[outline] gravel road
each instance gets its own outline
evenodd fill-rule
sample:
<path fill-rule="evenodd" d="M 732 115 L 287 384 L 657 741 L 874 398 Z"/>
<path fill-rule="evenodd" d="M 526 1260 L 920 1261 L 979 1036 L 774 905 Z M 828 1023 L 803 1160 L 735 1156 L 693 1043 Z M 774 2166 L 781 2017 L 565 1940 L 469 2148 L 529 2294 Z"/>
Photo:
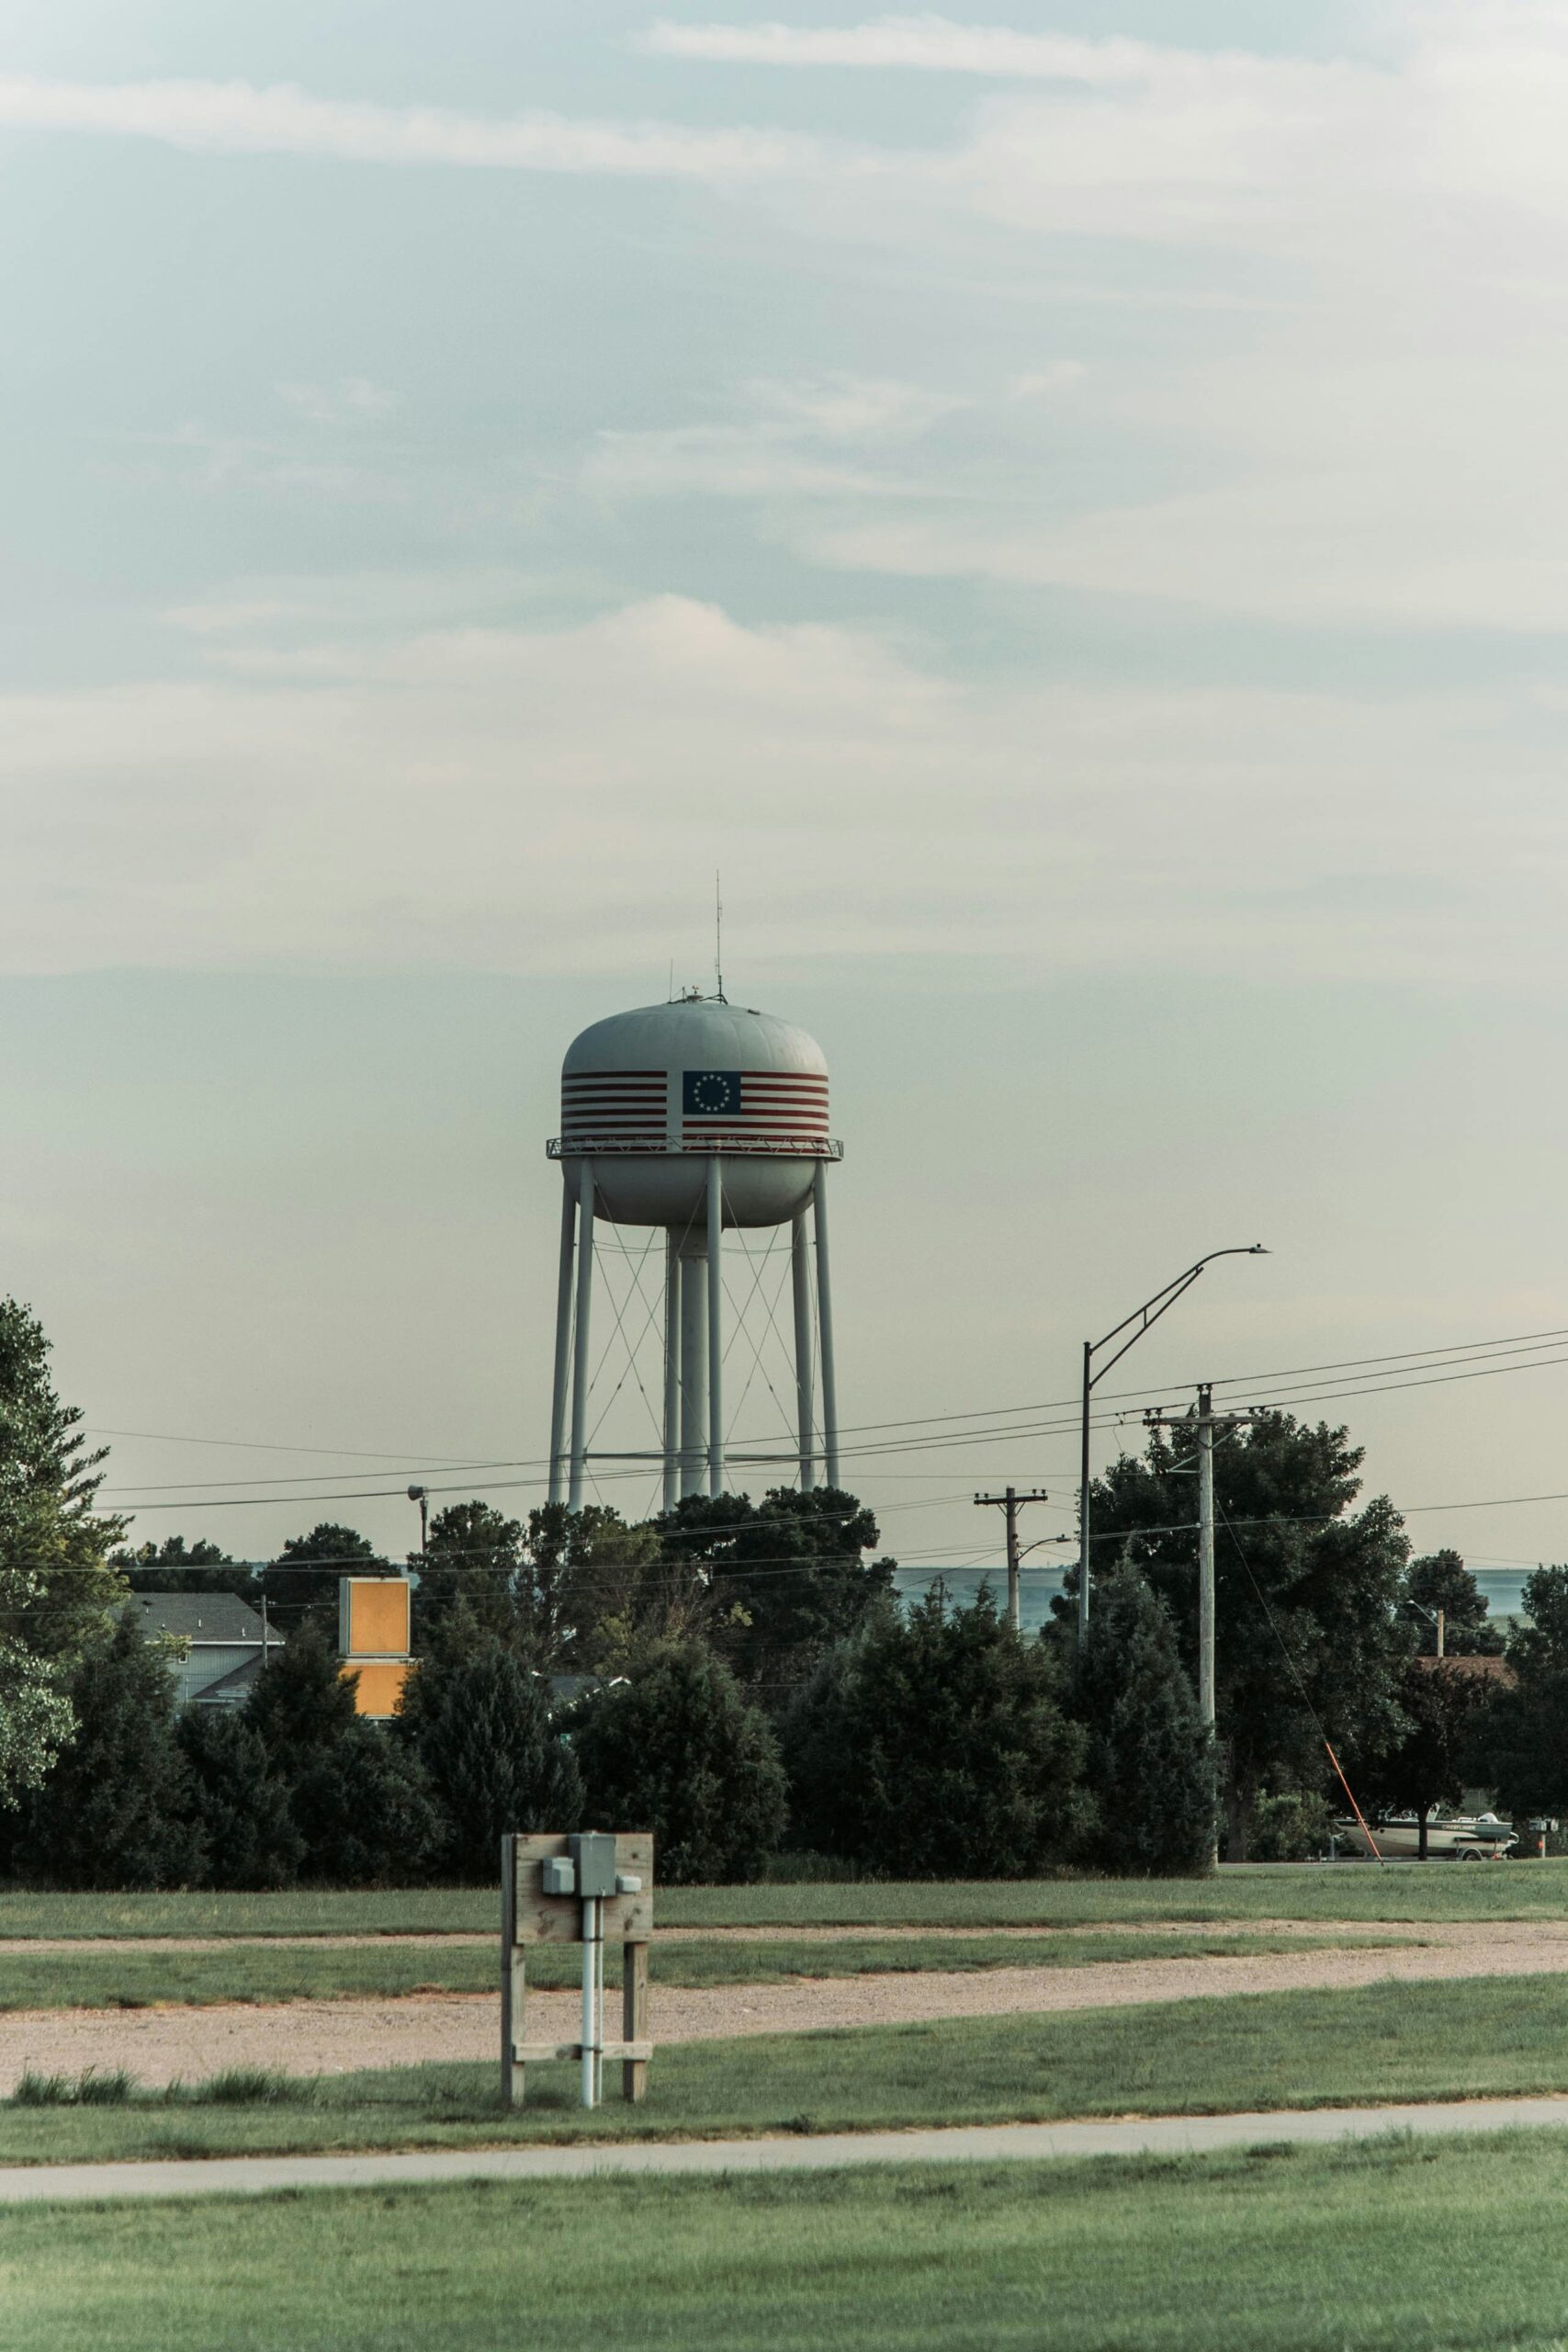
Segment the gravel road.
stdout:
<path fill-rule="evenodd" d="M 777 1985 L 653 1990 L 653 2038 L 662 2043 L 977 2016 L 1037 2014 L 1239 1993 L 1568 1972 L 1568 1923 L 1422 1923 L 1423 1945 L 1096 1963 L 1082 1966 L 802 1980 Z M 299 2075 L 495 2056 L 500 2037 L 495 1997 L 441 1994 L 387 1999 L 303 2000 L 275 2007 L 237 2005 L 126 2011 L 67 2010 L 0 2014 L 0 2093 L 8 2093 L 26 2066 L 46 2073 L 126 2066 L 148 2085 L 205 2076 L 231 2066 L 271 2066 Z M 540 1993 L 529 1995 L 527 2038 L 573 2040 L 579 2008 L 575 1992 Z"/>

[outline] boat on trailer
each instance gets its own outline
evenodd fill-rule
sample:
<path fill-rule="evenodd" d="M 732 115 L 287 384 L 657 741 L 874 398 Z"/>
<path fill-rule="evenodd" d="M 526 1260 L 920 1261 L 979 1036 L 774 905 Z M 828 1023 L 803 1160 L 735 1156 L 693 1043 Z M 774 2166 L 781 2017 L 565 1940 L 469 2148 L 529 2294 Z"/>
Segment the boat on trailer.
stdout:
<path fill-rule="evenodd" d="M 1427 1817 L 1427 1858 L 1462 1860 L 1500 1859 L 1519 1842 L 1514 1826 L 1489 1813 L 1474 1815 L 1433 1814 Z M 1404 1811 L 1372 1822 L 1365 1828 L 1353 1817 L 1337 1818 L 1332 1826 L 1337 1845 L 1342 1849 L 1367 1859 L 1375 1854 L 1382 1860 L 1419 1860 L 1421 1833 L 1416 1814 Z"/>

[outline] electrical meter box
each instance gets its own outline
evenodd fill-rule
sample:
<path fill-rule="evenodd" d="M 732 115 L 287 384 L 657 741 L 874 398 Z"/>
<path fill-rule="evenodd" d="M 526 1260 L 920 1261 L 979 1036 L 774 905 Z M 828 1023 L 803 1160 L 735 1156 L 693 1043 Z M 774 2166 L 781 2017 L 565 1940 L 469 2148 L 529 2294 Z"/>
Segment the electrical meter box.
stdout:
<path fill-rule="evenodd" d="M 569 1846 L 576 1869 L 576 1893 L 584 1900 L 612 1898 L 616 1895 L 616 1838 L 610 1833 L 582 1833 L 570 1837 Z"/>
<path fill-rule="evenodd" d="M 557 1898 L 571 1896 L 577 1892 L 575 1865 L 569 1857 L 546 1859 L 541 1865 L 541 1891 L 545 1896 Z"/>

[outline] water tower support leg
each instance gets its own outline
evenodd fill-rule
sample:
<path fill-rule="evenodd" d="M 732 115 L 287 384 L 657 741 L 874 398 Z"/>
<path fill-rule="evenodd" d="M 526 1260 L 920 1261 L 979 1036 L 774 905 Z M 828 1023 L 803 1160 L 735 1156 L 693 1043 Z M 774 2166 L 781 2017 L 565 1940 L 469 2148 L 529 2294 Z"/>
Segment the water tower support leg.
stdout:
<path fill-rule="evenodd" d="M 666 1513 L 674 1510 L 680 1495 L 681 1313 L 682 1264 L 677 1236 L 672 1230 L 666 1235 L 666 1257 L 662 1431 L 663 1461 L 662 1509 Z"/>
<path fill-rule="evenodd" d="M 681 1494 L 684 1496 L 700 1492 L 706 1438 L 707 1361 L 706 1264 L 703 1257 L 687 1255 L 682 1260 L 681 1281 L 682 1333 L 682 1443 Z"/>
<path fill-rule="evenodd" d="M 592 1162 L 586 1158 L 581 1162 L 576 1286 L 576 1307 L 573 1360 L 570 1471 L 568 1506 L 574 1512 L 581 1507 L 587 1444 L 587 1406 L 590 1368 L 590 1330 L 593 1258 L 594 1186 Z"/>
<path fill-rule="evenodd" d="M 814 1483 L 814 1391 L 808 1247 L 805 1209 L 795 1211 L 792 1223 L 792 1262 L 795 1354 L 796 1386 L 800 1492 L 810 1492 Z"/>
<path fill-rule="evenodd" d="M 725 1491 L 722 1360 L 722 1257 L 723 1187 L 721 1160 L 716 1154 L 707 1163 L 708 1479 L 710 1495 L 716 1498 Z"/>
<path fill-rule="evenodd" d="M 563 1183 L 562 1215 L 552 1396 L 548 1499 L 553 1505 L 564 1499 L 568 1391 L 571 1348 L 572 1287 L 576 1202 L 570 1185 Z"/>
<path fill-rule="evenodd" d="M 813 1192 L 817 1259 L 818 1320 L 826 1482 L 831 1489 L 840 1487 L 838 1415 L 831 1302 L 828 1221 L 825 1193 L 826 1163 L 818 1160 Z"/>

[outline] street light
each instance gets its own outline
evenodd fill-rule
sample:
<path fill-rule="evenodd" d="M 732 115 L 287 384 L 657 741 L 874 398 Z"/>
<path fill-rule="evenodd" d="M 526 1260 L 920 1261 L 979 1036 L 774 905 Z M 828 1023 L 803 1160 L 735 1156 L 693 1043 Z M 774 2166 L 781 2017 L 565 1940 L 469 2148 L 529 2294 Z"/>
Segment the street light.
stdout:
<path fill-rule="evenodd" d="M 423 1556 L 427 1548 L 428 1528 L 428 1490 L 423 1485 L 410 1485 L 407 1489 L 408 1498 L 418 1505 L 421 1529 L 421 1553 Z"/>
<path fill-rule="evenodd" d="M 1236 1254 L 1269 1254 L 1263 1244 L 1240 1245 L 1210 1252 L 1156 1293 L 1098 1340 L 1083 1342 L 1078 1622 L 1079 1639 L 1087 1635 L 1089 1612 L 1089 1460 L 1091 1393 L 1100 1381 L 1196 1281 L 1207 1265 L 1223 1256 Z M 1093 1358 L 1129 1329 L 1135 1326 L 1112 1355 L 1096 1370 Z"/>

